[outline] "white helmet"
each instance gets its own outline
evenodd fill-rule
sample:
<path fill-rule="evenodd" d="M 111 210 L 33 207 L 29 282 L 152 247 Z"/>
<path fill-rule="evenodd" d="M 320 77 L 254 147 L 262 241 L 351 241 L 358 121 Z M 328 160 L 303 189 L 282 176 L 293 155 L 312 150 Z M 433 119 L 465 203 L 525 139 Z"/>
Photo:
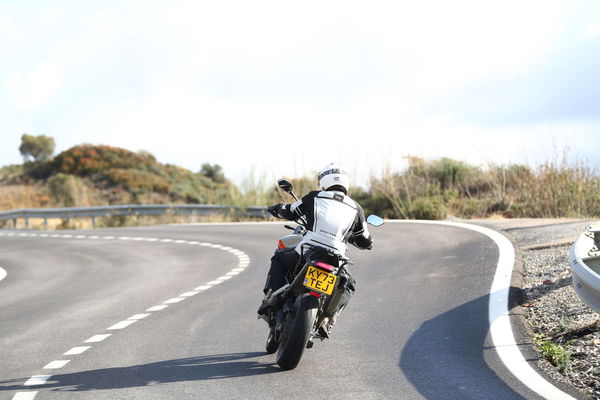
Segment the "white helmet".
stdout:
<path fill-rule="evenodd" d="M 350 180 L 347 174 L 333 162 L 324 167 L 320 172 L 318 176 L 318 183 L 319 187 L 323 190 L 328 190 L 330 187 L 338 185 L 342 187 L 347 194 L 349 188 Z"/>

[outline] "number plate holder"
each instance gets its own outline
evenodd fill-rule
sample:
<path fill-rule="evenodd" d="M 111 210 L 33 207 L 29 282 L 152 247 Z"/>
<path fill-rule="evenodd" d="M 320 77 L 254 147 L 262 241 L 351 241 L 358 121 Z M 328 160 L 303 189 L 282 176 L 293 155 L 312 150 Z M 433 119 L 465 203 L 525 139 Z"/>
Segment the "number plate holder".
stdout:
<path fill-rule="evenodd" d="M 332 294 L 337 278 L 337 276 L 331 273 L 325 271 L 319 268 L 314 267 L 309 265 L 307 270 L 303 284 L 306 287 L 314 291 L 325 294 L 330 295 Z"/>

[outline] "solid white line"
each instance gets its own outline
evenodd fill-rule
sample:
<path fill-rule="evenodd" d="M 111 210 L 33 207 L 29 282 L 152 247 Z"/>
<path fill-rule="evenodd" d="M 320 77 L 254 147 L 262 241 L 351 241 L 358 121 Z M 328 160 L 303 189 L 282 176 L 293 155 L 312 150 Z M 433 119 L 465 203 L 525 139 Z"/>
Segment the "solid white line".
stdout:
<path fill-rule="evenodd" d="M 83 353 L 88 350 L 92 346 L 77 346 L 79 347 L 75 347 L 62 354 L 65 355 L 78 355 Z"/>
<path fill-rule="evenodd" d="M 486 236 L 495 242 L 499 250 L 499 256 L 496 271 L 490 291 L 489 304 L 489 314 L 490 332 L 494 348 L 507 369 L 519 380 L 525 385 L 544 398 L 561 400 L 574 398 L 557 388 L 537 373 L 524 358 L 514 338 L 508 307 L 508 299 L 512 274 L 515 260 L 515 250 L 510 241 L 503 235 L 491 229 L 475 225 L 442 221 L 403 221 L 408 223 L 413 222 L 425 224 L 434 224 L 452 226 L 466 229 L 477 232 Z"/>
<path fill-rule="evenodd" d="M 12 400 L 33 400 L 38 392 L 36 391 L 30 391 L 28 392 L 17 392 L 12 398 Z"/>
<path fill-rule="evenodd" d="M 217 280 L 213 280 L 215 281 L 211 281 L 206 284 L 209 285 L 214 286 L 219 284 L 223 282 L 224 281 Z"/>
<path fill-rule="evenodd" d="M 218 277 L 217 280 L 222 281 L 228 280 L 232 278 L 232 276 L 226 275 L 220 277 Z"/>
<path fill-rule="evenodd" d="M 123 329 L 136 322 L 136 320 L 126 320 L 119 322 L 106 329 L 111 330 L 118 330 Z"/>
<path fill-rule="evenodd" d="M 95 343 L 104 341 L 106 339 L 112 335 L 110 334 L 101 334 L 99 335 L 95 335 L 86 340 L 84 343 Z"/>
<path fill-rule="evenodd" d="M 211 285 L 204 285 L 200 286 L 194 289 L 196 291 L 204 291 L 209 289 L 213 286 Z"/>
<path fill-rule="evenodd" d="M 32 375 L 24 384 L 24 386 L 29 386 L 42 385 L 46 383 L 52 376 L 53 375 Z"/>
<path fill-rule="evenodd" d="M 2 268 L 0 266 L 0 281 L 1 281 L 7 276 L 7 272 Z"/>
<path fill-rule="evenodd" d="M 43 369 L 58 369 L 63 367 L 71 361 L 69 360 L 56 360 L 49 363 L 45 366 L 44 365 Z"/>

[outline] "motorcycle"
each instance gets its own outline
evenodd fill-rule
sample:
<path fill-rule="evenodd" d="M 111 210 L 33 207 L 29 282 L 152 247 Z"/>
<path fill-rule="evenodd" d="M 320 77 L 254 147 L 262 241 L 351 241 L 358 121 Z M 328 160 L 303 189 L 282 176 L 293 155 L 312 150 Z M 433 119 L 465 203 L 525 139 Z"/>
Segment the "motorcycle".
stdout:
<path fill-rule="evenodd" d="M 330 337 L 331 330 L 338 316 L 346 306 L 347 299 L 344 295 L 354 281 L 347 266 L 354 264 L 350 259 L 329 249 L 308 244 L 303 244 L 299 263 L 286 275 L 286 284 L 274 292 L 268 291 L 264 302 L 281 305 L 267 319 L 272 319 L 266 346 L 267 353 L 272 354 L 277 352 L 276 362 L 284 370 L 294 369 L 299 363 L 305 349 L 312 348 L 316 339 L 322 341 Z M 278 251 L 297 248 L 306 232 L 306 221 L 296 219 L 297 227 L 286 226 L 294 232 L 283 237 L 278 241 Z M 297 200 L 290 182 L 279 179 L 278 186 Z M 366 222 L 374 226 L 381 226 L 385 220 L 375 215 L 370 215 Z"/>

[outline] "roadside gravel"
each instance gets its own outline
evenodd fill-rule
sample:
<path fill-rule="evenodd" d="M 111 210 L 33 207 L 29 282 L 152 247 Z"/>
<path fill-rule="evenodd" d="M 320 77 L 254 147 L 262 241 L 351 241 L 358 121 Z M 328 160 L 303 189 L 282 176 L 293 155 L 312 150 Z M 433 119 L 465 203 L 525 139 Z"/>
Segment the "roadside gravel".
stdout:
<path fill-rule="evenodd" d="M 578 298 L 573 288 L 571 271 L 568 260 L 568 255 L 571 245 L 592 220 L 518 219 L 520 220 L 478 220 L 473 222 L 501 231 L 508 235 L 519 249 L 521 258 L 523 295 L 521 305 L 525 321 L 533 343 L 541 356 L 536 360 L 537 368 L 553 379 L 576 388 L 590 399 L 600 399 L 600 316 Z"/>

